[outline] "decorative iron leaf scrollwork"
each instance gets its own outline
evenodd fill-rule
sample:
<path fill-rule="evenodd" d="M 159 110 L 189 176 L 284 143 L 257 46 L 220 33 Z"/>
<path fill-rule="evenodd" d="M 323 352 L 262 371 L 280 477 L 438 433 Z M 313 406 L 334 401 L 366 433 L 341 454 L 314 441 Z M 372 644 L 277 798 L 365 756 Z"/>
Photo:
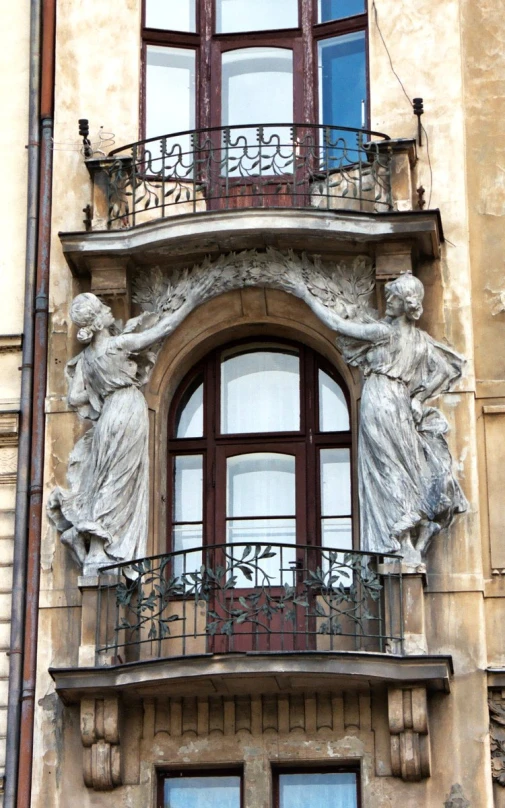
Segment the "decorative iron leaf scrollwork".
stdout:
<path fill-rule="evenodd" d="M 401 643 L 401 636 L 390 632 L 384 609 L 385 587 L 401 579 L 398 559 L 390 559 L 390 575 L 379 574 L 378 565 L 382 557 L 357 552 L 286 544 L 229 544 L 188 550 L 140 560 L 102 571 L 100 584 L 101 602 L 98 626 L 109 625 L 108 635 L 98 649 L 100 653 L 157 641 L 159 655 L 163 655 L 163 642 L 176 640 L 201 637 L 203 651 L 211 648 L 213 638 L 226 638 L 225 646 L 212 647 L 214 652 L 230 651 L 244 644 L 265 650 L 310 650 L 318 646 L 317 637 L 326 636 L 327 650 L 337 650 L 340 638 L 371 650 L 382 650 L 393 640 Z M 196 609 L 204 615 L 203 621 L 195 619 Z M 110 617 L 104 619 L 104 608 Z"/>
<path fill-rule="evenodd" d="M 103 166 L 108 196 L 108 227 L 132 227 L 145 219 L 145 211 L 156 211 L 162 217 L 216 209 L 232 209 L 236 207 L 278 207 L 348 209 L 373 212 L 391 210 L 391 155 L 387 148 L 388 136 L 369 131 L 318 125 L 273 124 L 267 125 L 225 127 L 191 131 L 145 140 L 111 152 L 109 162 Z"/>

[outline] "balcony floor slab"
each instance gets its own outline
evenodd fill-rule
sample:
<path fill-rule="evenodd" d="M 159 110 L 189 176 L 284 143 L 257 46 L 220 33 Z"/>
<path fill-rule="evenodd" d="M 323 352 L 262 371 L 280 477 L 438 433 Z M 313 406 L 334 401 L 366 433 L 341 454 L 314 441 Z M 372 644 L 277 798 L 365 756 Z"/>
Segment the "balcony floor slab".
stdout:
<path fill-rule="evenodd" d="M 65 703 L 73 703 L 87 697 L 102 698 L 120 695 L 124 698 L 133 700 L 160 695 L 181 696 L 239 695 L 246 693 L 275 693 L 300 692 L 308 689 L 312 692 L 368 689 L 371 685 L 382 685 L 395 687 L 419 685 L 433 691 L 449 693 L 452 673 L 452 660 L 450 656 L 403 656 L 362 652 L 294 652 L 290 653 L 253 653 L 154 659 L 105 667 L 51 668 L 50 673 L 55 683 L 57 692 Z"/>
<path fill-rule="evenodd" d="M 104 231 L 59 233 L 63 251 L 73 274 L 87 276 L 102 257 L 130 259 L 134 265 L 147 267 L 169 262 L 173 265 L 186 265 L 223 252 L 270 247 L 330 254 L 342 252 L 374 252 L 374 243 L 399 241 L 411 243 L 414 255 L 424 258 L 439 258 L 443 234 L 439 210 L 373 213 L 303 209 L 249 209 L 195 213 L 157 220 L 127 229 Z"/>

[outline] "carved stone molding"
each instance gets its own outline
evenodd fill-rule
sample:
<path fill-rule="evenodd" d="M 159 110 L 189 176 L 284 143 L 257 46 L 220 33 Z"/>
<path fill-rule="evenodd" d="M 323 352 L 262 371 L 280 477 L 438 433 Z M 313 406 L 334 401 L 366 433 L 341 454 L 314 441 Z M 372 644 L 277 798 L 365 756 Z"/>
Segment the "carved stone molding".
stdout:
<path fill-rule="evenodd" d="M 490 690 L 488 700 L 490 719 L 491 759 L 492 767 L 492 774 L 493 780 L 503 787 L 505 787 L 505 690 Z"/>
<path fill-rule="evenodd" d="M 81 704 L 81 713 L 80 717 L 81 735 L 83 746 L 83 772 L 85 785 L 97 791 L 108 791 L 122 784 L 121 763 L 120 732 L 121 705 L 118 698 L 107 698 L 103 699 L 82 699 Z"/>
<path fill-rule="evenodd" d="M 425 687 L 414 687 L 409 689 L 395 688 L 390 688 L 388 692 L 388 706 L 389 726 L 391 738 L 391 759 L 393 775 L 401 778 L 406 781 L 417 781 L 430 776 L 431 772 L 427 702 L 427 693 Z"/>
<path fill-rule="evenodd" d="M 461 785 L 457 784 L 454 784 L 448 797 L 444 804 L 444 808 L 470 808 L 470 803 L 465 797 Z"/>
<path fill-rule="evenodd" d="M 0 448 L 8 446 L 15 446 L 18 444 L 19 430 L 19 414 L 16 412 L 0 412 Z"/>
<path fill-rule="evenodd" d="M 8 353 L 21 351 L 22 345 L 23 335 L 14 334 L 12 335 L 0 335 L 0 354 L 4 353 Z"/>

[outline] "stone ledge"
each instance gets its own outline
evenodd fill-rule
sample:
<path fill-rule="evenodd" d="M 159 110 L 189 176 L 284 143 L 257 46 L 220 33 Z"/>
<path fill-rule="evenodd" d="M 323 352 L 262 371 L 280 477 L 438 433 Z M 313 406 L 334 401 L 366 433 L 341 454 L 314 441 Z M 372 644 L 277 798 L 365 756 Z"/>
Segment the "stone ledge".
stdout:
<path fill-rule="evenodd" d="M 419 685 L 433 691 L 450 693 L 450 680 L 453 672 L 452 657 L 443 655 L 431 656 L 401 656 L 363 652 L 295 652 L 279 654 L 240 654 L 217 656 L 209 655 L 150 660 L 100 668 L 50 668 L 49 672 L 55 682 L 57 692 L 65 703 L 75 703 L 86 697 L 103 698 L 119 695 L 139 697 L 169 694 L 173 696 L 217 694 L 230 694 L 248 692 L 277 692 L 300 691 L 310 686 L 311 691 L 338 689 L 354 689 L 375 684 L 397 687 Z"/>
<path fill-rule="evenodd" d="M 439 210 L 423 211 L 402 211 L 382 213 L 338 212 L 286 209 L 245 210 L 194 213 L 142 224 L 132 229 L 89 232 L 72 232 L 59 234 L 65 256 L 74 274 L 88 276 L 92 270 L 103 269 L 104 256 L 114 264 L 113 258 L 127 259 L 147 267 L 171 260 L 180 265 L 201 261 L 207 255 L 215 255 L 223 252 L 271 246 L 281 249 L 292 249 L 318 253 L 350 252 L 368 245 L 373 253 L 374 244 L 385 242 L 408 242 L 415 256 L 426 258 L 439 258 L 443 232 Z"/>

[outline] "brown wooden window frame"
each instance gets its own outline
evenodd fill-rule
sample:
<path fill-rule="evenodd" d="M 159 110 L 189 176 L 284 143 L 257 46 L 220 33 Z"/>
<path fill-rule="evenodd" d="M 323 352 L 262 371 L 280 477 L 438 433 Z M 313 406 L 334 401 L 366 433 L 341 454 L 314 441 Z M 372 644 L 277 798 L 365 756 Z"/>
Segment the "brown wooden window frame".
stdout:
<path fill-rule="evenodd" d="M 351 773 L 356 775 L 356 800 L 357 808 L 361 808 L 362 802 L 360 768 L 359 764 L 343 764 L 326 766 L 323 764 L 317 764 L 301 766 L 299 764 L 295 765 L 275 766 L 272 767 L 272 808 L 280 808 L 280 783 L 279 779 L 281 775 L 298 774 L 327 774 L 334 773 L 349 774 Z"/>
<path fill-rule="evenodd" d="M 214 126 L 221 127 L 221 70 L 220 55 L 226 51 L 252 47 L 273 47 L 293 49 L 294 80 L 294 123 L 305 124 L 318 124 L 318 92 L 317 49 L 319 41 L 333 37 L 363 31 L 365 35 L 365 50 L 368 55 L 368 12 L 322 23 L 317 22 L 318 0 L 298 0 L 299 16 L 299 26 L 295 28 L 233 33 L 215 33 L 215 0 L 196 0 L 196 32 L 184 32 L 145 27 L 147 0 L 143 0 L 141 20 L 142 32 L 142 70 L 140 108 L 140 138 L 146 138 L 146 48 L 150 45 L 184 48 L 196 51 L 195 129 L 207 129 Z M 366 72 L 367 100 L 364 125 L 365 130 L 370 126 L 369 58 L 366 58 Z M 159 136 L 169 133 L 160 132 Z M 254 124 L 262 121 L 250 121 Z"/>
<path fill-rule="evenodd" d="M 209 547 L 227 542 L 224 527 L 226 516 L 226 457 L 235 454 L 270 451 L 290 453 L 296 457 L 296 530 L 297 544 L 321 547 L 321 498 L 319 464 L 320 449 L 345 448 L 349 450 L 351 477 L 351 514 L 340 517 L 351 519 L 354 550 L 359 548 L 359 537 L 356 516 L 356 494 L 353 470 L 353 439 L 351 402 L 347 385 L 335 368 L 317 352 L 302 343 L 264 336 L 245 339 L 226 344 L 212 351 L 188 373 L 179 386 L 170 407 L 168 430 L 167 519 L 167 551 L 171 552 L 174 521 L 174 463 L 177 456 L 203 455 L 203 547 Z M 221 435 L 219 427 L 220 407 L 220 366 L 222 353 L 232 348 L 262 343 L 267 347 L 277 346 L 297 349 L 300 359 L 300 430 L 295 432 L 277 432 Z M 319 367 L 340 386 L 346 400 L 350 427 L 348 431 L 322 432 L 319 428 L 319 398 L 318 371 Z M 204 436 L 200 438 L 176 438 L 177 418 L 187 390 L 199 375 L 203 375 L 203 392 Z"/>

